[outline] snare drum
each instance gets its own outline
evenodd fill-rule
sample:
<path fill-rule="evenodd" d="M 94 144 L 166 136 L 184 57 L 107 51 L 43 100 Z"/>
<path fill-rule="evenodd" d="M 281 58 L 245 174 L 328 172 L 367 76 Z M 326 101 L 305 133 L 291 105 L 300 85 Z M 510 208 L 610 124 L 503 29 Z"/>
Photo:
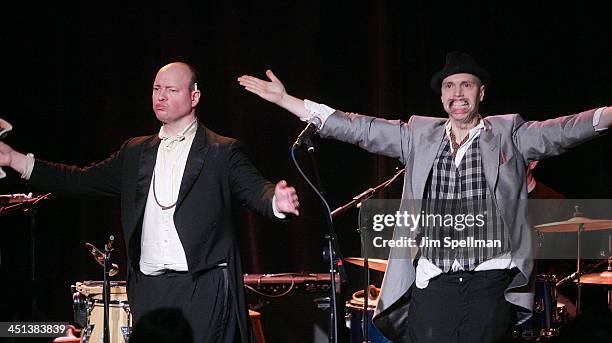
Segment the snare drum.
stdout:
<path fill-rule="evenodd" d="M 551 338 L 559 336 L 560 329 L 567 321 L 567 311 L 565 305 L 557 303 L 556 287 L 557 277 L 554 275 L 541 274 L 536 276 L 534 305 L 532 318 L 517 326 L 514 331 L 515 338 L 519 338 L 525 341 L 539 341 L 543 338 Z"/>
<path fill-rule="evenodd" d="M 346 303 L 346 325 L 350 332 L 350 343 L 363 343 L 363 327 L 362 323 L 364 302 L 363 289 L 354 293 L 351 300 Z M 378 329 L 373 324 L 372 318 L 378 299 L 379 288 L 376 288 L 376 298 L 373 299 L 370 294 L 367 307 L 368 319 L 368 331 L 369 341 L 373 343 L 393 343 L 381 334 Z"/>
<path fill-rule="evenodd" d="M 104 329 L 104 316 L 103 285 L 103 281 L 86 281 L 82 282 L 78 282 L 72 288 L 76 290 L 73 296 L 75 311 L 75 318 L 82 318 L 82 311 L 83 307 L 86 309 L 87 319 L 82 331 L 81 338 L 81 342 L 86 343 L 90 342 L 95 343 L 102 342 L 102 338 Z M 132 321 L 130 309 L 127 297 L 126 284 L 124 281 L 112 281 L 111 284 L 109 304 L 109 331 L 111 343 L 127 343 L 132 326 Z"/>

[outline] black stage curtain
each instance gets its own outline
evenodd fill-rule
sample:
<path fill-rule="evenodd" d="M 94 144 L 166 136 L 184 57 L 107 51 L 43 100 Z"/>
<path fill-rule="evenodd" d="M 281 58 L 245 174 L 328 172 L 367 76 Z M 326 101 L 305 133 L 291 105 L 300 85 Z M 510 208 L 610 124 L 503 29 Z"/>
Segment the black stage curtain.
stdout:
<path fill-rule="evenodd" d="M 483 114 L 520 113 L 528 120 L 541 120 L 608 104 L 612 102 L 612 54 L 610 42 L 612 30 L 607 13 L 599 5 L 577 4 L 555 7 L 533 2 L 523 8 L 495 2 L 446 4 L 428 1 L 278 1 L 148 2 L 148 6 L 80 3 L 70 7 L 62 4 L 20 5 L 19 9 L 3 12 L 0 22 L 1 115 L 16 127 L 6 140 L 16 148 L 47 160 L 83 165 L 105 158 L 130 136 L 154 134 L 160 128 L 150 107 L 151 85 L 158 67 L 179 59 L 193 64 L 202 73 L 199 119 L 216 132 L 243 140 L 255 165 L 273 182 L 284 179 L 297 187 L 302 205 L 301 216 L 283 224 L 272 223 L 244 210 L 236 210 L 236 229 L 242 248 L 245 273 L 327 272 L 321 257 L 326 229 L 321 205 L 293 166 L 288 149 L 304 125 L 286 112 L 241 89 L 235 78 L 246 73 L 262 77 L 270 67 L 292 94 L 348 111 L 406 120 L 413 114 L 444 116 L 438 95 L 429 88 L 429 77 L 443 65 L 446 52 L 457 49 L 469 52 L 494 76 L 482 108 Z M 42 286 L 38 292 L 30 287 L 29 217 L 19 212 L 0 218 L 1 233 L 2 321 L 11 320 L 30 308 L 32 298 L 44 319 L 72 321 L 70 285 L 78 281 L 101 279 L 102 272 L 84 247 L 86 241 L 101 247 L 111 232 L 119 238 L 115 258 L 125 271 L 118 202 L 111 199 L 69 199 L 58 197 L 42 202 L 36 215 L 36 278 Z M 343 143 L 316 139 L 316 158 L 327 199 L 333 209 L 349 201 L 355 195 L 393 175 L 398 161 L 373 155 Z M 610 135 L 540 164 L 535 176 L 567 197 L 595 198 L 612 196 Z M 356 209 L 339 216 L 335 222 L 344 256 L 359 256 Z M 0 180 L 0 194 L 21 193 L 33 191 L 11 171 L 8 178 Z M 348 265 L 351 287 L 359 286 L 360 269 Z M 300 149 L 297 156 L 312 177 L 312 165 L 308 155 Z M 400 181 L 378 197 L 400 197 Z"/>

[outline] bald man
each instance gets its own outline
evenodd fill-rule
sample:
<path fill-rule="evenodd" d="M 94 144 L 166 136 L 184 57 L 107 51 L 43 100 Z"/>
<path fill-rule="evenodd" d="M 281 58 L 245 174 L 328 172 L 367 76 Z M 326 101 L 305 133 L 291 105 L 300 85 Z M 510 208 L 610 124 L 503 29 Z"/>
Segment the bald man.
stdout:
<path fill-rule="evenodd" d="M 238 247 L 231 225 L 231 198 L 235 197 L 255 212 L 270 218 L 283 218 L 288 214 L 299 215 L 297 195 L 294 188 L 281 181 L 274 185 L 261 176 L 248 159 L 238 141 L 216 134 L 198 122 L 195 109 L 201 98 L 197 71 L 187 63 L 177 62 L 162 67 L 157 73 L 152 90 L 152 108 L 162 125 L 159 133 L 129 139 L 113 154 L 105 160 L 84 168 L 46 162 L 35 158 L 32 154 L 24 155 L 0 141 L 0 167 L 7 166 L 15 170 L 34 187 L 59 194 L 78 195 L 120 196 L 123 232 L 126 244 L 128 265 L 128 296 L 135 323 L 144 315 L 159 308 L 178 308 L 183 312 L 193 331 L 194 342 L 246 342 L 253 341 L 248 319 Z"/>

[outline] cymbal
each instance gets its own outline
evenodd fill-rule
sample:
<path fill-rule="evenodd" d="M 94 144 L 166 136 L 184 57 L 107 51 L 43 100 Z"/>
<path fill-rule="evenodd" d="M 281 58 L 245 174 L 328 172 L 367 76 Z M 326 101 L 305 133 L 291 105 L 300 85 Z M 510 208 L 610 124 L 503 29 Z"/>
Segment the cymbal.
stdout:
<path fill-rule="evenodd" d="M 580 283 L 589 284 L 612 285 L 612 271 L 607 271 L 600 273 L 586 274 L 581 276 L 580 279 Z"/>
<path fill-rule="evenodd" d="M 384 272 L 386 272 L 388 261 L 383 259 L 368 258 L 368 263 L 369 269 Z M 349 257 L 344 259 L 345 261 L 359 266 L 364 267 L 365 263 L 364 262 L 364 258 L 358 257 Z"/>
<path fill-rule="evenodd" d="M 592 219 L 584 217 L 574 217 L 568 220 L 560 222 L 555 222 L 537 225 L 535 227 L 540 231 L 545 233 L 554 232 L 577 232 L 581 224 L 583 225 L 583 231 L 592 231 L 599 230 L 612 229 L 612 220 L 598 219 Z"/>

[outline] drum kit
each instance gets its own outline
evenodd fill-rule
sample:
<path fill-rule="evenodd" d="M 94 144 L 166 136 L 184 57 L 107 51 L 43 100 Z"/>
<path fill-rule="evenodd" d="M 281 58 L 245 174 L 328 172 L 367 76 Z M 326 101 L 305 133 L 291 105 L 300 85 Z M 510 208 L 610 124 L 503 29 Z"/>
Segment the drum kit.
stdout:
<path fill-rule="evenodd" d="M 362 332 L 364 299 L 364 291 L 361 290 L 354 293 L 349 301 L 346 302 L 346 314 L 345 318 L 347 327 L 350 331 L 350 343 L 360 343 L 364 342 L 364 336 Z M 370 285 L 368 289 L 368 302 L 367 306 L 368 320 L 368 341 L 374 343 L 391 343 L 391 341 L 384 337 L 377 328 L 373 325 L 372 318 L 377 304 L 380 288 Z"/>
<path fill-rule="evenodd" d="M 352 294 L 352 298 L 345 303 L 346 311 L 345 319 L 346 325 L 350 332 L 350 343 L 361 343 L 365 341 L 364 336 L 363 317 L 367 311 L 367 324 L 368 330 L 367 334 L 368 342 L 377 343 L 391 343 L 373 324 L 373 315 L 377 305 L 380 289 L 373 285 L 369 285 L 367 289 L 368 296 L 366 301 L 364 294 L 364 290 L 360 290 Z M 381 272 L 386 272 L 388 261 L 383 259 L 367 258 L 367 265 L 369 269 Z M 348 257 L 343 260 L 349 263 L 362 267 L 366 267 L 366 259 L 358 257 Z M 366 312 L 363 308 L 367 306 Z"/>
<path fill-rule="evenodd" d="M 103 281 L 83 281 L 70 286 L 73 293 L 73 305 L 76 324 L 82 328 L 81 337 L 81 342 L 85 343 L 90 342 L 102 342 L 104 319 Z M 117 343 L 127 343 L 132 326 L 132 317 L 126 291 L 126 283 L 123 281 L 112 281 L 111 285 L 109 305 L 109 328 L 110 342 Z"/>
<path fill-rule="evenodd" d="M 583 233 L 612 229 L 612 220 L 585 218 L 576 205 L 574 216 L 569 220 L 536 225 L 535 228 L 541 233 L 576 233 L 576 271 L 560 280 L 558 280 L 556 275 L 542 274 L 536 276 L 535 285 L 535 300 L 532 317 L 515 328 L 513 333 L 515 338 L 521 339 L 526 342 L 537 342 L 553 339 L 559 336 L 563 327 L 568 321 L 568 312 L 565 304 L 558 301 L 557 296 L 557 287 L 568 281 L 574 282 L 576 287 L 576 314 L 581 314 L 581 288 L 583 284 L 599 285 L 607 287 L 607 307 L 612 312 L 612 258 L 608 250 L 608 258 L 602 262 L 608 262 L 607 270 L 600 273 L 584 273 L 581 269 L 581 260 L 582 254 L 581 250 Z M 601 262 L 594 265 L 598 266 Z"/>
<path fill-rule="evenodd" d="M 513 330 L 513 337 L 519 341 L 526 342 L 534 342 L 551 341 L 558 337 L 569 320 L 569 316 L 567 306 L 558 300 L 557 287 L 568 281 L 574 281 L 576 288 L 576 307 L 578 315 L 581 310 L 581 294 L 580 289 L 583 284 L 598 285 L 607 287 L 607 307 L 612 312 L 612 255 L 607 258 L 608 265 L 607 270 L 599 273 L 585 273 L 581 271 L 581 234 L 586 232 L 612 229 L 612 220 L 598 219 L 593 219 L 582 216 L 577 208 L 573 218 L 565 221 L 548 223 L 535 226 L 537 230 L 543 233 L 577 233 L 577 253 L 576 272 L 560 280 L 556 275 L 544 274 L 535 275 L 535 292 L 533 314 L 529 320 L 516 326 Z M 363 342 L 363 323 L 364 291 L 361 290 L 353 294 L 352 298 L 346 302 L 346 324 L 350 331 L 351 338 L 350 343 Z M 368 295 L 368 324 L 371 342 L 382 343 L 390 342 L 372 325 L 372 316 L 376 307 L 380 289 L 370 284 L 371 290 Z M 382 272 L 386 272 L 388 260 L 368 258 L 368 265 L 370 269 Z M 365 263 L 364 258 L 350 257 L 344 261 L 364 268 Z"/>
<path fill-rule="evenodd" d="M 106 285 L 104 281 L 82 281 L 70 286 L 73 303 L 74 320 L 77 328 L 69 333 L 69 337 L 59 337 L 53 342 L 60 342 L 101 343 L 105 342 L 114 343 L 128 343 L 132 328 L 132 315 L 127 295 L 126 281 L 108 281 Z M 102 252 L 89 242 L 86 246 L 98 264 L 104 266 L 105 262 L 108 263 L 107 252 Z M 106 278 L 117 274 L 119 266 L 115 264 L 109 264 L 105 269 Z M 80 332 L 80 338 L 75 336 L 76 332 Z M 107 297 L 103 296 L 106 290 Z"/>

